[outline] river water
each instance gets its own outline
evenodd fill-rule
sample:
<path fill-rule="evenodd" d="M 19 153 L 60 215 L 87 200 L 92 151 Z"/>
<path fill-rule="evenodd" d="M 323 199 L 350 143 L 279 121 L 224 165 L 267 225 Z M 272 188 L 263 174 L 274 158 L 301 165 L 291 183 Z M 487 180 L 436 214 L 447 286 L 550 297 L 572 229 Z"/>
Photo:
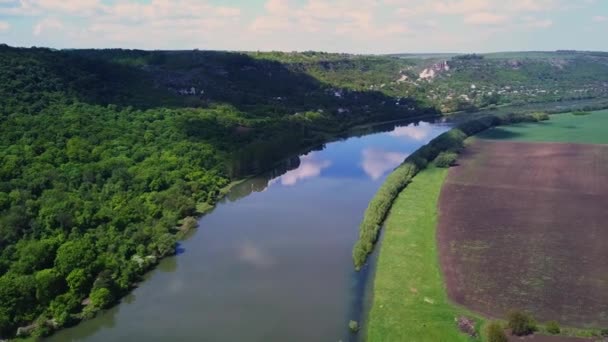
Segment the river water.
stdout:
<path fill-rule="evenodd" d="M 358 236 L 358 226 L 369 201 L 387 174 L 410 153 L 450 127 L 442 124 L 419 122 L 385 125 L 376 129 L 383 131 L 337 141 L 303 155 L 286 160 L 274 170 L 239 185 L 209 214 L 201 218 L 196 232 L 180 243 L 178 255 L 163 260 L 130 295 L 124 298 L 120 304 L 90 320 L 56 334 L 47 341 L 265 341 L 349 341 L 348 320 L 360 317 L 362 276 L 353 270 L 351 249 Z"/>

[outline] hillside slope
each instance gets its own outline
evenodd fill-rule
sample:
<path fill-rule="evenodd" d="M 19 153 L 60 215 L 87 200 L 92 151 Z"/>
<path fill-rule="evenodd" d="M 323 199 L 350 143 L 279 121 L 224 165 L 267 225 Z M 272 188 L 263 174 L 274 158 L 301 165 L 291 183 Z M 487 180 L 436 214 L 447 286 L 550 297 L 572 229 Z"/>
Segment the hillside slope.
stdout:
<path fill-rule="evenodd" d="M 194 226 L 198 203 L 213 206 L 224 188 L 234 179 L 264 170 L 289 155 L 358 124 L 437 113 L 433 108 L 421 108 L 415 99 L 398 101 L 379 92 L 349 90 L 328 85 L 305 73 L 291 70 L 279 62 L 255 59 L 244 54 L 217 52 L 153 52 L 110 50 L 88 51 L 57 51 L 39 48 L 25 49 L 1 45 L 0 50 L 0 240 L 0 338 L 32 334 L 38 336 L 92 316 L 124 295 L 159 258 L 175 253 L 176 237 Z"/>

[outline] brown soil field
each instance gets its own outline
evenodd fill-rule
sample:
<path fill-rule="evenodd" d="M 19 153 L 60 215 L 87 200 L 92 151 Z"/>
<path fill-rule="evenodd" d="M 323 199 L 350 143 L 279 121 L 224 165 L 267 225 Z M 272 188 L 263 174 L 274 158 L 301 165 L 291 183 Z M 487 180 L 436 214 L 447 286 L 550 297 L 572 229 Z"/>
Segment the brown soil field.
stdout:
<path fill-rule="evenodd" d="M 564 325 L 582 327 L 608 327 L 608 145 L 595 145 L 509 142 L 477 140 L 468 147 L 458 160 L 459 165 L 451 169 L 440 197 L 438 235 L 440 259 L 450 300 L 491 317 L 505 317 L 507 312 L 514 309 L 530 311 L 539 322 L 555 320 Z"/>

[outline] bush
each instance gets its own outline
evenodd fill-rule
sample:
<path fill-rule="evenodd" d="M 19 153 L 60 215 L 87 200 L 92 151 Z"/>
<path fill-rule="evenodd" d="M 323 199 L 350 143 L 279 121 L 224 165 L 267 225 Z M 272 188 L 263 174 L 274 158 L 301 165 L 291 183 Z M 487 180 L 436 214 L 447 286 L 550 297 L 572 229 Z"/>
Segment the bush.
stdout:
<path fill-rule="evenodd" d="M 458 155 L 456 153 L 452 152 L 442 152 L 435 158 L 434 162 L 437 167 L 444 168 L 448 168 L 454 165 L 456 161 Z"/>
<path fill-rule="evenodd" d="M 545 121 L 550 119 L 548 113 L 544 112 L 535 112 L 530 115 L 537 121 Z"/>
<path fill-rule="evenodd" d="M 514 335 L 521 336 L 532 334 L 536 329 L 536 324 L 532 316 L 524 312 L 520 311 L 511 311 L 508 316 L 508 325 Z"/>
<path fill-rule="evenodd" d="M 601 330 L 600 333 L 602 337 L 608 337 L 608 328 L 605 328 Z"/>
<path fill-rule="evenodd" d="M 553 334 L 559 334 L 561 331 L 560 327 L 558 322 L 554 321 L 549 321 L 551 322 L 547 322 L 546 327 L 548 333 Z"/>
<path fill-rule="evenodd" d="M 359 325 L 357 321 L 351 320 L 349 322 L 349 328 L 352 333 L 355 333 L 359 331 Z"/>
<path fill-rule="evenodd" d="M 576 116 L 584 116 L 592 114 L 590 113 L 592 112 L 584 111 L 575 111 L 571 113 Z"/>
<path fill-rule="evenodd" d="M 109 306 L 113 301 L 113 297 L 110 290 L 106 288 L 99 288 L 94 290 L 90 294 L 90 298 L 91 304 L 94 308 L 103 309 Z"/>
<path fill-rule="evenodd" d="M 493 321 L 487 325 L 486 330 L 486 341 L 489 342 L 507 342 L 508 340 L 506 335 L 502 326 L 499 322 Z"/>
<path fill-rule="evenodd" d="M 194 229 L 198 227 L 198 222 L 195 217 L 189 216 L 185 218 L 184 217 L 181 228 L 182 231 L 187 232 Z"/>

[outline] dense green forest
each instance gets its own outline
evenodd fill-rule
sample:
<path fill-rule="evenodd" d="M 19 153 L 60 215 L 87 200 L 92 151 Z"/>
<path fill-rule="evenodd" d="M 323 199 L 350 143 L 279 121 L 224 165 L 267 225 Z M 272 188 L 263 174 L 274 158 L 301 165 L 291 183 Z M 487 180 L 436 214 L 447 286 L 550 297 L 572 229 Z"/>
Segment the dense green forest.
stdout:
<path fill-rule="evenodd" d="M 606 55 L 568 54 L 568 58 L 528 56 L 488 56 L 469 58 L 454 56 L 365 56 L 311 52 L 297 53 L 259 52 L 100 50 L 54 50 L 42 48 L 14 48 L 0 44 L 0 337 L 31 334 L 42 335 L 90 316 L 113 303 L 131 289 L 160 258 L 175 253 L 178 235 L 193 225 L 193 217 L 215 204 L 231 181 L 260 172 L 300 150 L 309 148 L 360 124 L 438 114 L 442 111 L 472 109 L 534 99 L 511 91 L 497 92 L 517 81 L 525 87 L 549 91 L 587 88 L 571 97 L 601 97 L 606 87 Z M 421 73 L 438 65 L 451 65 L 431 78 L 420 78 Z M 558 100 L 571 98 L 551 93 L 544 100 Z M 485 72 L 492 72 L 493 78 L 478 80 Z"/>
<path fill-rule="evenodd" d="M 197 208 L 201 203 L 207 208 L 216 202 L 222 191 L 232 180 L 261 171 L 284 157 L 358 124 L 435 113 L 435 109 L 423 107 L 415 100 L 396 100 L 382 93 L 338 88 L 324 83 L 306 73 L 288 69 L 278 61 L 253 58 L 245 54 L 218 52 L 152 52 L 117 50 L 82 51 L 55 51 L 47 49 L 22 49 L 0 46 L 0 267 L 0 336 L 41 335 L 91 316 L 115 302 L 139 281 L 142 274 L 163 257 L 175 253 L 177 238 L 182 230 L 191 227 Z"/>

